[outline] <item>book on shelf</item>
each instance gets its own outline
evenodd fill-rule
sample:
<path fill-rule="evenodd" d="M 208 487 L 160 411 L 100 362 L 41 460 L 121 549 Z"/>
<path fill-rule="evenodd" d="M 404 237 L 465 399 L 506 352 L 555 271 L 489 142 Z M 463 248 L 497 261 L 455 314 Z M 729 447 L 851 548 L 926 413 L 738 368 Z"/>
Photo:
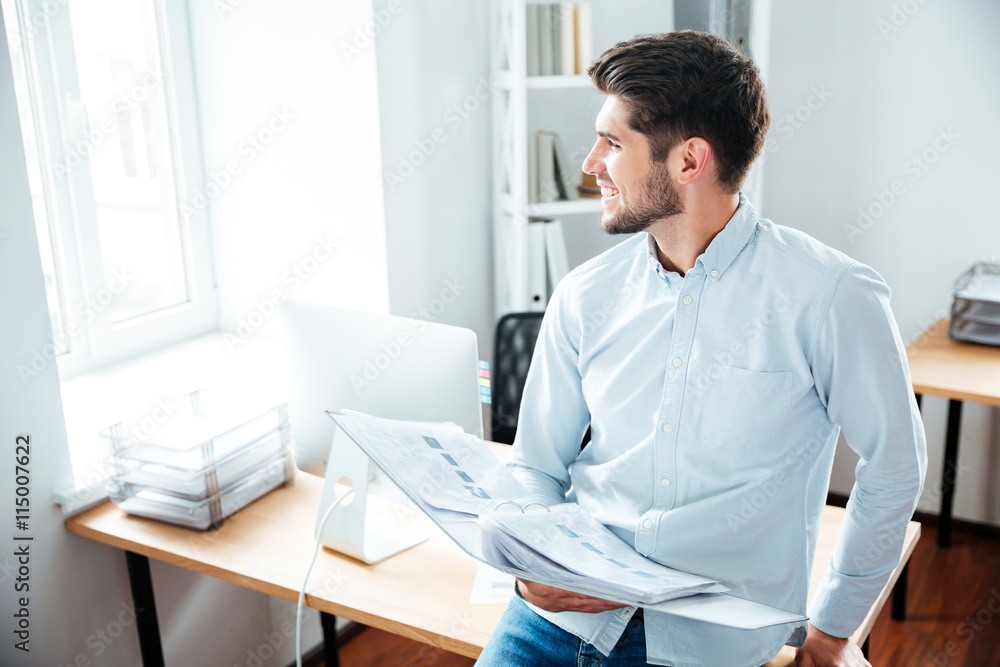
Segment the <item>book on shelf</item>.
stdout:
<path fill-rule="evenodd" d="M 528 492 L 478 437 L 467 434 L 454 424 L 389 420 L 346 410 L 326 414 L 425 514 L 467 554 L 513 576 L 614 601 L 689 618 L 746 629 L 805 622 L 806 617 L 725 594 L 726 588 L 710 578 L 669 568 L 643 556 L 574 502 L 549 506 L 529 501 Z"/>
<path fill-rule="evenodd" d="M 575 11 L 574 2 L 563 2 L 556 6 L 559 26 L 558 31 L 559 38 L 557 42 L 559 50 L 559 74 L 570 77 L 576 73 L 576 42 Z"/>
<path fill-rule="evenodd" d="M 553 14 L 551 5 L 539 5 L 539 36 L 540 72 L 542 76 L 550 76 L 556 74 L 555 61 L 556 55 L 554 39 Z"/>
<path fill-rule="evenodd" d="M 579 199 L 575 180 L 576 170 L 570 162 L 561 138 L 557 133 L 549 133 L 552 137 L 557 183 L 560 194 L 560 199 L 571 200 Z"/>
<path fill-rule="evenodd" d="M 526 74 L 529 76 L 541 75 L 540 44 L 539 25 L 540 21 L 539 14 L 542 5 L 528 4 L 526 8 Z"/>
<path fill-rule="evenodd" d="M 528 203 L 546 203 L 559 200 L 577 200 L 579 196 L 576 180 L 577 171 L 570 162 L 560 136 L 553 132 L 539 131 L 529 136 L 528 151 Z"/>
<path fill-rule="evenodd" d="M 555 153 L 553 137 L 552 133 L 544 132 L 539 132 L 534 135 L 537 143 L 536 151 L 538 172 L 538 203 L 545 203 L 560 199 L 560 189 L 556 179 L 557 175 L 555 164 Z"/>
<path fill-rule="evenodd" d="M 562 2 L 550 4 L 526 4 L 526 72 L 527 76 L 585 74 L 592 58 L 592 26 L 590 2 Z"/>
<path fill-rule="evenodd" d="M 593 58 L 592 17 L 591 6 L 589 2 L 580 2 L 575 7 L 576 73 L 585 74 Z"/>

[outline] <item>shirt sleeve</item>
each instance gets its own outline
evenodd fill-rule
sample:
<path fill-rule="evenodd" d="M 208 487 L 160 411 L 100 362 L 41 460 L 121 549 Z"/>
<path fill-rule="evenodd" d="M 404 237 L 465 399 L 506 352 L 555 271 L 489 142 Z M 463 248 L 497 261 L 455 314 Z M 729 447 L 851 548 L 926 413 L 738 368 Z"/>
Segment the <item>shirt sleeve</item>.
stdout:
<path fill-rule="evenodd" d="M 860 625 L 900 559 L 906 528 L 921 492 L 926 469 L 926 445 L 922 422 L 913 393 L 905 351 L 890 309 L 888 287 L 874 269 L 855 263 L 843 273 L 829 299 L 828 309 L 816 337 L 811 358 L 816 388 L 831 420 L 840 426 L 848 444 L 860 457 L 841 532 L 820 585 L 809 606 L 811 621 L 818 629 L 833 636 L 849 637 Z"/>
<path fill-rule="evenodd" d="M 579 367 L 578 321 L 571 313 L 571 274 L 557 286 L 544 315 L 523 392 L 515 438 L 508 464 L 513 474 L 530 492 L 530 499 L 553 505 L 564 501 L 571 485 L 569 469 L 579 452 L 582 439 L 590 420 L 590 413 L 584 398 Z"/>

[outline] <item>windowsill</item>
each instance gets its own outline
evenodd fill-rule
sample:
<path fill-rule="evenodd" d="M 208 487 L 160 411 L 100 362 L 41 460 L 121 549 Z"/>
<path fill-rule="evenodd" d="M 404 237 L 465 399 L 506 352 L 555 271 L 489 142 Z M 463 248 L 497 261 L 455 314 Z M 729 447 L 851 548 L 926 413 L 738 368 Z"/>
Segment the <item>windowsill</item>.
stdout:
<path fill-rule="evenodd" d="M 244 405 L 259 407 L 261 412 L 287 400 L 287 380 L 284 348 L 280 341 L 259 335 L 242 342 L 231 334 L 217 331 L 63 381 L 61 387 L 64 414 L 75 482 L 74 505 L 95 496 L 82 491 L 84 487 L 102 486 L 110 470 L 107 460 L 111 453 L 110 447 L 98 432 L 120 421 L 142 423 L 144 433 L 154 434 L 159 425 L 166 423 L 188 403 L 188 394 L 197 389 L 209 388 L 222 392 Z M 74 509 L 64 504 L 64 512 Z"/>

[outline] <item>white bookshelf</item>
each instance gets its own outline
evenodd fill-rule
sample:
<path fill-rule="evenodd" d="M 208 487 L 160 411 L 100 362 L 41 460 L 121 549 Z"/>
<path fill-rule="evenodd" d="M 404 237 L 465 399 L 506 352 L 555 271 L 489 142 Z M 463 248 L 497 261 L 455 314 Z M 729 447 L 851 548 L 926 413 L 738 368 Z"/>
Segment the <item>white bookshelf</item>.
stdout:
<path fill-rule="evenodd" d="M 527 143 L 529 134 L 541 129 L 558 132 L 563 139 L 572 162 L 581 164 L 594 139 L 593 124 L 602 101 L 586 74 L 541 76 L 527 76 L 526 5 L 531 4 L 550 4 L 537 0 L 492 0 L 491 51 L 491 76 L 496 85 L 492 99 L 492 136 L 494 257 L 496 318 L 510 312 L 529 310 L 528 249 L 527 221 L 529 216 L 557 217 L 563 222 L 572 265 L 622 240 L 604 236 L 597 222 L 601 210 L 600 199 L 585 198 L 542 203 L 528 203 Z M 594 58 L 616 42 L 644 33 L 670 31 L 673 26 L 673 4 L 662 0 L 631 0 L 626 4 L 609 0 L 592 0 L 593 50 Z"/>

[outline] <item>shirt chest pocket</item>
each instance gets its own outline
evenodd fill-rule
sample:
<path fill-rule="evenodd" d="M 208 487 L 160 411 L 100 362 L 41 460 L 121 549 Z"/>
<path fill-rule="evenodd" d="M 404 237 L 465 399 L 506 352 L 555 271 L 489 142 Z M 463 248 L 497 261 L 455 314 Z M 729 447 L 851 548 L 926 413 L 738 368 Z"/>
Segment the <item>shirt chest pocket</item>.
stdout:
<path fill-rule="evenodd" d="M 738 451 L 751 449 L 783 439 L 782 427 L 786 422 L 790 408 L 792 372 L 788 371 L 754 371 L 715 363 L 709 369 L 710 380 L 701 392 L 689 396 L 695 402 L 691 407 L 693 434 L 694 440 L 709 446 Z"/>

